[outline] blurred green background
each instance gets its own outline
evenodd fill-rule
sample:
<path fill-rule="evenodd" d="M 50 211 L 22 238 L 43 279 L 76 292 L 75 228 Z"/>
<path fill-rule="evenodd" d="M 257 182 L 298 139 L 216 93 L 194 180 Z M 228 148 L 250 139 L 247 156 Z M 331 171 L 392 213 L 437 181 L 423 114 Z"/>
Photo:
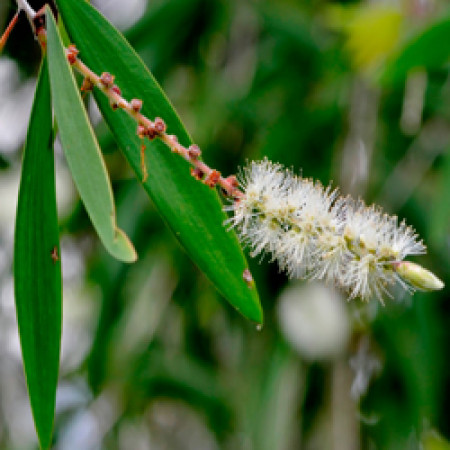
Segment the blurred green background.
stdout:
<path fill-rule="evenodd" d="M 114 261 L 102 248 L 79 201 L 58 145 L 56 165 L 64 283 L 64 312 L 62 358 L 54 443 L 56 449 L 271 449 L 449 449 L 450 431 L 450 365 L 447 355 L 450 338 L 449 290 L 409 296 L 398 290 L 387 304 L 350 302 L 329 287 L 287 279 L 270 260 L 250 261 L 266 317 L 262 331 L 235 313 L 186 256 L 131 173 L 90 98 L 86 101 L 114 183 L 119 225 L 130 235 L 141 258 L 131 266 Z M 209 164 L 225 174 L 234 173 L 249 160 L 267 157 L 315 179 L 379 205 L 413 225 L 428 246 L 428 254 L 419 261 L 450 285 L 450 13 L 446 0 L 422 0 L 349 2 L 279 0 L 99 0 L 93 3 L 123 32 L 162 85 Z M 23 376 L 15 315 L 11 272 L 14 220 L 22 151 L 40 54 L 26 21 L 22 17 L 0 58 L 0 343 L 0 449 L 34 449 L 37 445 Z M 4 29 L 15 11 L 13 0 L 0 1 L 0 30 Z M 402 51 L 423 32 L 426 36 L 408 51 Z M 43 2 L 30 2 L 37 10 Z"/>

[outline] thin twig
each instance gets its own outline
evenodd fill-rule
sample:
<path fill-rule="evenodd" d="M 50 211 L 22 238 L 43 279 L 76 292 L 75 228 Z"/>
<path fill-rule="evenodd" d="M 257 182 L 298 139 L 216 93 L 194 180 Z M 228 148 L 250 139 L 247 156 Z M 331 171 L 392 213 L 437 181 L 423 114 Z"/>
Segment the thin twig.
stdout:
<path fill-rule="evenodd" d="M 9 36 L 17 22 L 19 17 L 19 11 L 17 11 L 7 28 L 4 32 L 0 39 L 0 52 L 2 51 L 6 43 Z"/>
<path fill-rule="evenodd" d="M 30 23 L 33 27 L 33 21 L 36 16 L 36 12 L 34 10 L 28 3 L 26 0 L 16 0 L 18 7 L 18 11 L 22 10 L 25 12 Z"/>
<path fill-rule="evenodd" d="M 94 86 L 101 90 L 109 99 L 113 108 L 119 108 L 124 110 L 135 120 L 138 125 L 138 135 L 152 139 L 157 137 L 169 147 L 171 151 L 180 155 L 194 167 L 192 174 L 206 184 L 212 187 L 217 184 L 223 189 L 228 196 L 238 198 L 242 196 L 242 192 L 238 190 L 237 182 L 234 176 L 224 178 L 215 170 L 199 159 L 201 153 L 199 148 L 194 145 L 187 148 L 180 144 L 176 136 L 165 133 L 165 125 L 162 119 L 157 118 L 153 121 L 143 115 L 140 111 L 141 101 L 137 99 L 129 101 L 122 97 L 120 90 L 117 86 L 113 84 L 114 77 L 106 72 L 99 76 L 86 66 L 77 56 L 78 51 L 72 46 L 65 50 L 69 61 L 76 70 L 85 77 L 85 84 Z"/>

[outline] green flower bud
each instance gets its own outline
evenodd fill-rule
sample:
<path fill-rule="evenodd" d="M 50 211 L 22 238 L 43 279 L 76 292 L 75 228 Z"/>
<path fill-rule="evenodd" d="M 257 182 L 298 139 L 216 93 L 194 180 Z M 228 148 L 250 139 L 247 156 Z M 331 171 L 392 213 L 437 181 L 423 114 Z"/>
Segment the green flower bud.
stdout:
<path fill-rule="evenodd" d="M 420 290 L 427 291 L 439 290 L 444 287 L 444 283 L 437 277 L 433 273 L 419 265 L 408 261 L 398 263 L 395 267 L 396 272 L 400 276 L 406 281 L 413 287 Z"/>

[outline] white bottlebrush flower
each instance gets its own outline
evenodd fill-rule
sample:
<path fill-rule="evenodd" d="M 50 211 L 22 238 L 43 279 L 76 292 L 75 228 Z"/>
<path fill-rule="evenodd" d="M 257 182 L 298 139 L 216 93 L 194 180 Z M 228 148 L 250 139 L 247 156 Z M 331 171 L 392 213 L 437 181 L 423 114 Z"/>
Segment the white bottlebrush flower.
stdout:
<path fill-rule="evenodd" d="M 424 289 L 439 289 L 443 287 L 441 280 L 431 283 L 428 270 L 418 271 L 416 265 L 405 265 L 402 261 L 409 255 L 424 254 L 426 248 L 413 229 L 403 222 L 399 223 L 397 217 L 387 215 L 378 207 L 365 205 L 362 200 L 356 201 L 350 197 L 339 197 L 337 191 L 296 175 L 281 166 L 266 160 L 253 162 L 240 173 L 239 182 L 244 195 L 225 209 L 234 213 L 227 223 L 236 229 L 242 242 L 250 247 L 252 256 L 268 253 L 277 260 L 281 268 L 294 278 L 322 279 L 340 286 L 349 293 L 350 298 L 359 297 L 366 301 L 375 295 L 382 302 L 384 295 L 390 296 L 389 287 L 398 282 L 407 290 Z M 427 272 L 427 281 L 417 279 Z"/>

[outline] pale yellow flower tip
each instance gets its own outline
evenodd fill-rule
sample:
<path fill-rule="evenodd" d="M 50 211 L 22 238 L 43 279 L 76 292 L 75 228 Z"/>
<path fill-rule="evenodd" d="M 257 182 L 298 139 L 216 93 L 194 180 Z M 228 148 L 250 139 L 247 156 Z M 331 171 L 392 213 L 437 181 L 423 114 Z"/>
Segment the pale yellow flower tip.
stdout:
<path fill-rule="evenodd" d="M 398 263 L 395 267 L 396 273 L 413 287 L 425 291 L 441 290 L 444 287 L 444 283 L 430 271 L 417 264 L 407 261 L 403 261 Z"/>

